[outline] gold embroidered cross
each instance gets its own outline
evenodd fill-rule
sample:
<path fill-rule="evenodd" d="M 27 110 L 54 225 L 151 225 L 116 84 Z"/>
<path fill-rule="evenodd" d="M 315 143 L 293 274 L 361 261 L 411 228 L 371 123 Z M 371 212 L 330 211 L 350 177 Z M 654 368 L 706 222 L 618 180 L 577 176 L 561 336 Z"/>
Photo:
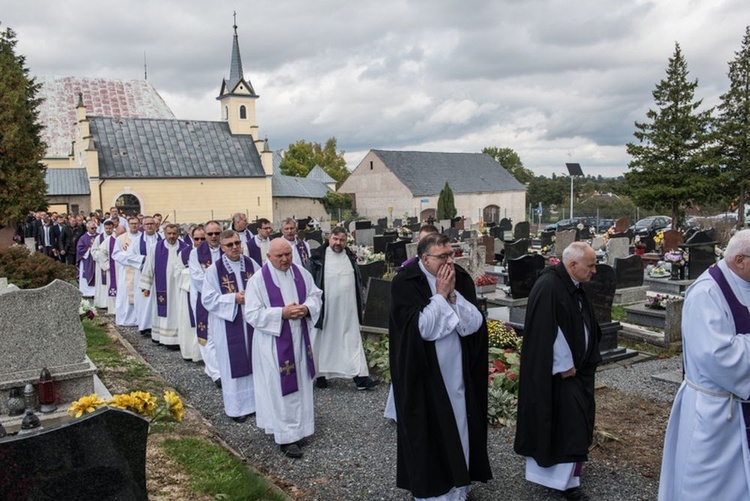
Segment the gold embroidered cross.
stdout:
<path fill-rule="evenodd" d="M 222 285 L 225 289 L 225 293 L 236 293 L 234 284 L 228 276 L 224 276 L 226 277 L 222 277 Z"/>
<path fill-rule="evenodd" d="M 286 373 L 283 375 L 290 375 L 295 368 L 295 364 L 290 364 L 290 360 L 286 360 L 284 366 L 280 366 L 280 372 L 282 373 Z"/>
<path fill-rule="evenodd" d="M 163 295 L 159 295 L 158 297 L 158 301 L 161 303 L 163 303 L 165 301 L 165 297 Z"/>
<path fill-rule="evenodd" d="M 205 331 L 206 329 L 206 324 L 202 321 L 198 323 L 197 328 L 200 331 Z"/>
<path fill-rule="evenodd" d="M 311 345 L 308 344 L 307 348 L 307 352 L 308 358 L 312 359 L 313 357 Z"/>

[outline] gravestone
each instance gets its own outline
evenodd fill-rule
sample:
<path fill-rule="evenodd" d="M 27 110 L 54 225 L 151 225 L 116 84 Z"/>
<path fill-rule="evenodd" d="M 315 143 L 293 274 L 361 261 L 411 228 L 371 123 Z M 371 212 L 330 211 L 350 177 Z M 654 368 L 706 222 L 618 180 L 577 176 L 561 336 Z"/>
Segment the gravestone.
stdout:
<path fill-rule="evenodd" d="M 688 267 L 688 274 L 687 279 L 691 280 L 696 279 L 711 266 L 716 263 L 715 247 L 715 243 L 700 243 L 691 245 L 687 244 L 683 245 L 684 249 L 688 250 L 689 254 Z"/>
<path fill-rule="evenodd" d="M 384 232 L 387 227 L 387 218 L 381 218 L 377 220 L 376 225 L 376 234 L 380 235 Z"/>
<path fill-rule="evenodd" d="M 485 248 L 486 257 L 485 260 L 485 264 L 495 264 L 495 239 L 490 236 L 482 236 L 481 241 Z"/>
<path fill-rule="evenodd" d="M 589 227 L 584 225 L 584 228 L 578 231 L 578 240 L 587 240 L 591 238 L 590 228 Z"/>
<path fill-rule="evenodd" d="M 641 236 L 640 241 L 640 242 L 644 244 L 645 246 L 644 252 L 649 253 L 654 252 L 655 248 L 655 244 L 654 237 L 650 235 L 645 235 L 647 236 Z"/>
<path fill-rule="evenodd" d="M 572 243 L 576 241 L 577 230 L 573 229 L 556 232 L 555 241 L 555 251 L 556 255 L 561 256 L 563 251 Z"/>
<path fill-rule="evenodd" d="M 540 246 L 543 247 L 550 247 L 553 243 L 553 237 L 556 233 L 553 231 L 543 231 L 540 236 Z"/>
<path fill-rule="evenodd" d="M 403 241 L 391 241 L 386 246 L 386 260 L 390 263 L 395 267 L 399 267 L 408 257 L 406 253 L 406 246 L 407 242 Z"/>
<path fill-rule="evenodd" d="M 359 221 L 355 221 L 355 225 L 354 229 L 357 230 L 371 229 L 372 227 L 372 222 L 368 220 L 361 220 Z"/>
<path fill-rule="evenodd" d="M 389 325 L 389 312 L 391 289 L 391 281 L 378 278 L 370 278 L 367 288 L 367 292 L 364 309 L 362 326 L 363 330 L 367 330 L 367 327 L 379 329 L 388 329 Z"/>
<path fill-rule="evenodd" d="M 318 232 L 319 231 L 320 231 L 324 234 L 329 234 L 331 230 L 331 222 L 329 221 L 321 221 L 320 224 Z"/>
<path fill-rule="evenodd" d="M 402 220 L 401 218 L 397 218 L 393 220 L 393 226 L 396 227 L 401 227 L 402 225 Z"/>
<path fill-rule="evenodd" d="M 465 231 L 461 231 L 460 237 L 460 241 L 466 241 L 474 237 L 471 231 L 469 231 L 463 230 Z"/>
<path fill-rule="evenodd" d="M 0 279 L 0 295 L 10 292 L 21 290 L 14 284 L 8 283 L 8 282 L 7 278 L 3 277 L 1 278 Z"/>
<path fill-rule="evenodd" d="M 441 232 L 447 229 L 452 228 L 452 220 L 448 219 L 444 219 L 446 220 L 442 220 L 438 221 L 437 227 Z"/>
<path fill-rule="evenodd" d="M 663 232 L 663 247 L 662 245 L 663 252 L 667 252 L 679 249 L 679 246 L 683 244 L 684 242 L 683 236 L 681 232 L 677 230 L 670 229 Z"/>
<path fill-rule="evenodd" d="M 417 217 L 407 217 L 407 225 L 414 225 L 419 224 L 419 221 Z"/>
<path fill-rule="evenodd" d="M 305 232 L 300 236 L 308 242 L 312 241 L 316 241 L 318 244 L 322 244 L 323 240 L 323 231 L 321 228 L 320 230 L 308 231 Z"/>
<path fill-rule="evenodd" d="M 614 230 L 616 234 L 627 232 L 630 227 L 630 222 L 629 218 L 625 217 L 621 217 L 615 221 Z"/>
<path fill-rule="evenodd" d="M 355 233 L 355 241 L 357 245 L 368 246 L 373 246 L 376 229 L 372 228 L 368 228 L 366 229 L 357 229 Z"/>
<path fill-rule="evenodd" d="M 498 226 L 494 226 L 490 228 L 489 232 L 492 237 L 502 240 L 504 235 L 504 231 L 505 231 L 502 227 Z"/>
<path fill-rule="evenodd" d="M 644 274 L 642 260 L 640 256 L 634 254 L 624 258 L 615 258 L 613 266 L 616 278 L 616 288 L 619 289 L 634 287 L 639 287 L 643 285 Z"/>
<path fill-rule="evenodd" d="M 699 230 L 692 234 L 689 239 L 685 243 L 685 245 L 690 245 L 711 243 L 715 243 L 713 238 L 707 231 Z"/>
<path fill-rule="evenodd" d="M 398 239 L 395 235 L 390 235 L 386 236 L 382 235 L 377 235 L 373 237 L 373 252 L 378 253 L 384 253 L 386 250 L 387 244 Z"/>
<path fill-rule="evenodd" d="M 507 231 L 511 231 L 513 226 L 511 221 L 507 218 L 502 218 L 499 223 L 498 226 L 501 230 L 502 232 Z M 503 235 L 503 233 L 500 234 Z"/>
<path fill-rule="evenodd" d="M 315 249 L 320 247 L 322 244 L 316 240 L 308 240 L 307 242 L 309 246 L 311 251 Z"/>
<path fill-rule="evenodd" d="M 406 254 L 408 257 L 412 257 L 417 255 L 417 251 L 418 243 L 414 242 L 408 242 L 406 245 Z"/>
<path fill-rule="evenodd" d="M 94 376 L 96 368 L 86 354 L 86 337 L 78 314 L 81 298 L 78 288 L 66 282 L 57 279 L 43 288 L 11 291 L 0 295 L 0 332 L 2 336 L 2 348 L 0 352 L 0 414 L 7 414 L 7 398 L 11 388 L 23 387 L 26 383 L 36 383 L 43 368 L 47 367 L 56 383 L 57 403 L 67 403 L 94 392 Z"/>
<path fill-rule="evenodd" d="M 366 290 L 368 286 L 370 278 L 375 278 L 379 279 L 383 277 L 387 270 L 387 265 L 386 261 L 381 260 L 379 261 L 375 261 L 371 263 L 358 265 L 362 287 Z"/>
<path fill-rule="evenodd" d="M 448 228 L 444 230 L 443 230 L 442 234 L 450 238 L 451 242 L 453 242 L 458 241 L 459 237 L 459 232 L 457 229 L 453 228 Z"/>
<path fill-rule="evenodd" d="M 460 231 L 464 230 L 465 229 L 464 222 L 463 218 L 459 217 L 456 217 L 451 220 L 451 226 L 456 229 Z"/>
<path fill-rule="evenodd" d="M 509 282 L 511 293 L 511 298 L 516 299 L 527 298 L 540 272 L 545 266 L 545 261 L 544 257 L 538 254 L 528 255 L 528 254 L 518 258 L 508 260 L 508 268 Z"/>
<path fill-rule="evenodd" d="M 594 236 L 592 240 L 592 245 L 591 243 L 592 248 L 596 251 L 600 251 L 604 245 L 604 241 L 602 237 L 603 236 Z"/>
<path fill-rule="evenodd" d="M 529 243 L 529 239 L 523 239 L 513 242 L 505 242 L 504 249 L 505 247 L 505 257 L 506 263 L 513 259 L 521 257 L 528 253 Z"/>
<path fill-rule="evenodd" d="M 407 227 L 414 233 L 418 233 L 421 228 L 422 225 L 419 223 L 413 223 L 415 224 L 411 224 Z"/>
<path fill-rule="evenodd" d="M 304 230 L 307 228 L 310 223 L 312 218 L 308 217 L 303 219 L 299 219 L 295 222 L 297 223 L 297 228 L 299 231 Z"/>
<path fill-rule="evenodd" d="M 523 221 L 516 224 L 513 230 L 513 235 L 515 240 L 526 239 L 530 238 L 530 225 L 528 221 Z"/>
<path fill-rule="evenodd" d="M 0 455 L 3 459 L 4 473 L 0 474 L 0 482 L 4 495 L 11 495 L 8 499 L 51 500 L 148 500 L 146 484 L 146 453 L 149 425 L 146 420 L 128 411 L 105 407 L 64 424 L 27 435 L 19 435 L 0 440 Z"/>
<path fill-rule="evenodd" d="M 614 265 L 617 259 L 622 259 L 626 258 L 630 255 L 629 248 L 629 239 L 625 237 L 613 237 L 609 239 L 607 246 L 608 248 L 607 252 L 608 256 L 607 262 Z"/>

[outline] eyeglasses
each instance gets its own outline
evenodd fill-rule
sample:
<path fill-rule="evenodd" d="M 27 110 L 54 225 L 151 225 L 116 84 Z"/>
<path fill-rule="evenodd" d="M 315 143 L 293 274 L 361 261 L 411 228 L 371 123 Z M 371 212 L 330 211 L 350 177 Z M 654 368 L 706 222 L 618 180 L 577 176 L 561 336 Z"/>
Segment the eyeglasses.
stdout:
<path fill-rule="evenodd" d="M 228 248 L 239 247 L 242 245 L 241 241 L 233 241 L 231 242 L 223 243 L 222 245 Z"/>
<path fill-rule="evenodd" d="M 193 240 L 196 241 L 205 241 L 206 239 L 205 237 L 201 238 L 202 237 L 193 237 Z"/>
<path fill-rule="evenodd" d="M 209 236 L 218 236 L 222 233 L 220 232 L 206 232 L 206 235 Z"/>
<path fill-rule="evenodd" d="M 437 255 L 429 254 L 425 254 L 429 257 L 432 257 L 442 261 L 446 261 L 449 258 L 453 258 L 454 256 L 454 252 L 448 252 L 450 253 L 446 253 Z"/>

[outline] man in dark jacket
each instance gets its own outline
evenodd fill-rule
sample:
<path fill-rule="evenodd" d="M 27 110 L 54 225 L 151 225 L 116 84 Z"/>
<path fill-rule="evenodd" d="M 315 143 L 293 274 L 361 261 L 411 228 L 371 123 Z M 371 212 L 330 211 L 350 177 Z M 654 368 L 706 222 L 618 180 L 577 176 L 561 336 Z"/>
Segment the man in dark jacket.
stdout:
<path fill-rule="evenodd" d="M 527 480 L 561 491 L 566 499 L 590 499 L 580 488 L 580 470 L 592 442 L 595 410 L 594 381 L 596 366 L 602 360 L 599 351 L 600 329 L 580 283 L 588 282 L 595 272 L 596 256 L 592 248 L 584 242 L 574 242 L 563 251 L 561 264 L 543 270 L 532 289 L 528 302 L 521 355 L 517 425 L 514 449 L 517 453 L 526 456 L 526 476 Z"/>
<path fill-rule="evenodd" d="M 84 227 L 80 224 L 75 216 L 71 216 L 69 219 L 69 223 L 63 230 L 60 240 L 61 255 L 64 257 L 63 262 L 73 265 L 76 265 L 76 247 L 79 239 L 85 231 Z"/>
<path fill-rule="evenodd" d="M 347 238 L 346 229 L 338 226 L 332 229 L 328 241 L 311 253 L 309 267 L 317 287 L 323 291 L 323 306 L 314 330 L 313 349 L 318 378 L 315 384 L 320 388 L 327 387 L 327 378 L 352 378 L 358 390 L 370 390 L 379 384 L 379 380 L 371 378 L 364 352 L 360 330 L 363 306 L 361 280 L 355 256 L 346 244 Z"/>
<path fill-rule="evenodd" d="M 389 327 L 390 349 L 390 364 L 397 415 L 397 486 L 409 490 L 418 498 L 443 496 L 447 499 L 466 499 L 472 481 L 486 481 L 492 478 L 487 452 L 487 397 L 488 343 L 486 323 L 476 304 L 476 290 L 471 276 L 453 263 L 453 252 L 448 237 L 432 233 L 421 239 L 417 247 L 418 259 L 403 268 L 392 280 Z"/>

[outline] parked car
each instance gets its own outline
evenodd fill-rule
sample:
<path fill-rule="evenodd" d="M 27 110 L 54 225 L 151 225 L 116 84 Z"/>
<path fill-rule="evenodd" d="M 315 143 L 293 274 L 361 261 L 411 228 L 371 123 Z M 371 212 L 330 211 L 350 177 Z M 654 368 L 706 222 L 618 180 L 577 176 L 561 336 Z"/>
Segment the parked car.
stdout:
<path fill-rule="evenodd" d="M 576 228 L 579 223 L 583 223 L 587 227 L 595 227 L 597 226 L 595 217 L 579 217 L 581 218 L 576 218 L 559 220 L 558 222 L 547 225 L 544 229 L 546 231 L 561 231 Z"/>
<path fill-rule="evenodd" d="M 661 230 L 665 230 L 671 228 L 671 218 L 667 216 L 649 216 L 638 221 L 630 228 L 634 233 L 636 235 L 646 235 Z"/>
<path fill-rule="evenodd" d="M 600 233 L 604 233 L 615 224 L 615 220 L 613 219 L 600 219 L 598 224 L 597 227 L 597 232 Z"/>

